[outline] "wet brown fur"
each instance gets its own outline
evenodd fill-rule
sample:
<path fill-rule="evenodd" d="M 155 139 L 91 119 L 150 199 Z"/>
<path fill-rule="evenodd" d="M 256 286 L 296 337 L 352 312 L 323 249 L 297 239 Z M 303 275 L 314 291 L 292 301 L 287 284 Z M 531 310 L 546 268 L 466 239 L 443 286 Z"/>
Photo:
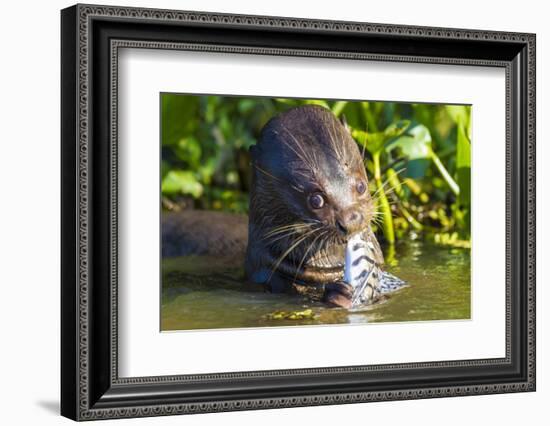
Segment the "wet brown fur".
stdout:
<path fill-rule="evenodd" d="M 272 119 L 263 129 L 258 144 L 251 149 L 253 176 L 250 196 L 249 235 L 245 267 L 247 275 L 251 281 L 265 285 L 273 291 L 296 290 L 302 292 L 323 292 L 328 283 L 331 288 L 342 280 L 343 274 L 344 250 L 347 238 L 350 234 L 360 232 L 376 246 L 377 262 L 384 263 L 381 251 L 370 226 L 375 213 L 374 203 L 368 190 L 368 182 L 362 156 L 357 145 L 346 128 L 329 109 L 318 106 L 308 105 L 291 109 Z M 313 193 L 322 194 L 326 204 L 320 209 L 313 209 L 308 200 Z M 334 300 L 347 296 L 349 289 L 342 289 Z M 357 189 L 360 181 L 367 187 L 362 195 Z M 342 307 L 346 303 L 335 302 Z"/>

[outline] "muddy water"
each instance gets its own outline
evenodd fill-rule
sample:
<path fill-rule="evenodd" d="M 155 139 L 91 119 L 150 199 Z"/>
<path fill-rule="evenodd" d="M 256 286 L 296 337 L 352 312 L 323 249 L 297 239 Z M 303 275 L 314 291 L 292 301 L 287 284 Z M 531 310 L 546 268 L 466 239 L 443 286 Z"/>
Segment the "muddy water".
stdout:
<path fill-rule="evenodd" d="M 400 242 L 395 249 L 395 261 L 386 267 L 388 271 L 408 282 L 408 286 L 390 295 L 383 301 L 360 311 L 351 312 L 344 309 L 330 309 L 299 296 L 265 293 L 260 289 L 245 283 L 241 259 L 228 258 L 190 257 L 168 258 L 162 261 L 162 285 L 161 330 L 179 330 L 329 324 L 470 319 L 470 250 L 446 248 L 417 240 Z M 304 319 L 275 319 L 272 314 L 281 311 L 288 313 L 307 310 L 312 312 Z"/>

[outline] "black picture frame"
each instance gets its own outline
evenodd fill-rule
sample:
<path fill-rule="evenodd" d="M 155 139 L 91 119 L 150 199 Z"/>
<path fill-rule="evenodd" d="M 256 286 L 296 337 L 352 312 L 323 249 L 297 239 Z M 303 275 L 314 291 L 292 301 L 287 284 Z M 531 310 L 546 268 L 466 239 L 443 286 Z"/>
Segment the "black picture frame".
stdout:
<path fill-rule="evenodd" d="M 61 413 L 68 418 L 82 420 L 285 407 L 527 391 L 535 391 L 535 34 L 329 21 L 85 5 L 76 5 L 61 11 L 62 90 L 61 145 L 62 178 L 61 389 Z M 177 376 L 118 378 L 117 362 L 117 149 L 116 142 L 117 48 L 133 47 L 302 56 L 499 67 L 506 69 L 506 354 L 505 358 L 364 366 L 329 366 L 325 368 Z"/>

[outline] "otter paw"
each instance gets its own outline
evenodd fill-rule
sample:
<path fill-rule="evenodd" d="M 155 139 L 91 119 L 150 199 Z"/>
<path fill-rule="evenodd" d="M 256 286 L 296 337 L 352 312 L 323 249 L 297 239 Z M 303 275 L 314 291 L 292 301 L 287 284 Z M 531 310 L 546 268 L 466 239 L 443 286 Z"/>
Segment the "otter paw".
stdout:
<path fill-rule="evenodd" d="M 325 285 L 325 289 L 323 297 L 323 302 L 330 306 L 337 307 L 342 307 L 347 309 L 351 308 L 352 304 L 353 288 L 352 286 L 344 282 L 338 282 Z"/>

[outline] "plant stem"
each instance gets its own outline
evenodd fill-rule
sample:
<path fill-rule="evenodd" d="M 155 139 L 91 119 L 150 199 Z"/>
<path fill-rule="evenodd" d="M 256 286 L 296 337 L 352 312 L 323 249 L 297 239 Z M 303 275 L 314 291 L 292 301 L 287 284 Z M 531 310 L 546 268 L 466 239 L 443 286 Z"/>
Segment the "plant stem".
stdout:
<path fill-rule="evenodd" d="M 338 101 L 333 105 L 332 110 L 333 114 L 339 117 L 341 113 L 342 113 L 348 102 L 346 101 Z"/>
<path fill-rule="evenodd" d="M 421 202 L 425 204 L 429 201 L 429 197 L 427 193 L 423 192 L 422 189 L 419 184 L 412 179 L 410 178 L 403 178 L 403 183 L 410 189 L 413 194 L 419 198 Z"/>
<path fill-rule="evenodd" d="M 460 192 L 460 189 L 458 185 L 451 176 L 435 152 L 431 151 L 431 157 L 438 170 L 453 192 L 454 194 L 458 196 Z"/>
<path fill-rule="evenodd" d="M 394 169 L 390 167 L 386 170 L 386 174 L 388 182 L 390 183 L 390 187 L 394 192 L 400 199 L 404 199 L 405 195 L 401 182 L 397 173 Z"/>
<path fill-rule="evenodd" d="M 402 213 L 405 218 L 412 226 L 415 230 L 419 231 L 423 230 L 423 225 L 414 218 L 413 216 L 403 204 L 404 203 L 399 203 L 399 207 Z"/>
<path fill-rule="evenodd" d="M 391 244 L 395 244 L 395 237 L 393 221 L 390 205 L 383 186 L 381 177 L 380 158 L 380 153 L 378 152 L 373 154 L 374 172 L 379 204 L 383 215 L 383 231 L 387 241 Z"/>

